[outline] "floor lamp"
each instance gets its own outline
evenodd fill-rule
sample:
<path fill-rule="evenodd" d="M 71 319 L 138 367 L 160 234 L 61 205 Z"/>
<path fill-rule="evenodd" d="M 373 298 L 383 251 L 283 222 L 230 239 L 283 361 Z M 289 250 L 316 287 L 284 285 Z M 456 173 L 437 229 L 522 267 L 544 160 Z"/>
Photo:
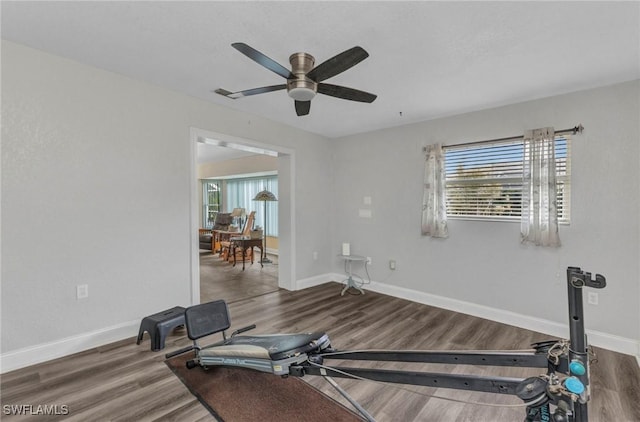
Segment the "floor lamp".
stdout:
<path fill-rule="evenodd" d="M 254 201 L 260 201 L 264 202 L 264 224 L 263 243 L 263 247 L 261 255 L 261 262 L 266 263 L 271 263 L 272 261 L 267 258 L 266 249 L 267 225 L 267 201 L 278 201 L 274 194 L 264 189 L 255 196 Z"/>

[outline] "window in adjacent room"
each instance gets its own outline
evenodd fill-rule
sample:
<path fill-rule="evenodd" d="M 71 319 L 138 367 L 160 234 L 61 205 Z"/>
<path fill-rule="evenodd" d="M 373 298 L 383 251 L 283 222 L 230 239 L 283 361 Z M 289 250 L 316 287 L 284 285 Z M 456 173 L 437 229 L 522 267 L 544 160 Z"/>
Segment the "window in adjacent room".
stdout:
<path fill-rule="evenodd" d="M 265 228 L 264 202 L 253 201 L 257 193 L 266 189 L 278 197 L 278 180 L 277 175 L 270 175 L 255 177 L 230 179 L 226 180 L 225 194 L 226 206 L 229 210 L 237 207 L 245 209 L 247 213 L 255 210 L 255 225 Z M 278 237 L 278 201 L 268 201 L 266 204 L 266 211 L 268 220 L 266 226 L 268 232 L 264 234 L 271 237 Z"/>
<path fill-rule="evenodd" d="M 214 221 L 217 214 L 221 208 L 221 181 L 217 180 L 203 180 L 202 184 L 203 188 L 203 210 L 202 214 L 203 222 L 203 228 L 207 228 L 209 229 L 213 228 Z"/>
<path fill-rule="evenodd" d="M 444 147 L 445 159 L 447 206 L 447 217 L 454 219 L 474 219 L 496 221 L 520 221 L 522 204 L 523 155 L 524 151 L 523 140 L 514 140 L 474 143 Z M 570 138 L 565 135 L 555 137 L 555 151 L 558 204 L 558 221 L 567 225 L 570 221 Z"/>

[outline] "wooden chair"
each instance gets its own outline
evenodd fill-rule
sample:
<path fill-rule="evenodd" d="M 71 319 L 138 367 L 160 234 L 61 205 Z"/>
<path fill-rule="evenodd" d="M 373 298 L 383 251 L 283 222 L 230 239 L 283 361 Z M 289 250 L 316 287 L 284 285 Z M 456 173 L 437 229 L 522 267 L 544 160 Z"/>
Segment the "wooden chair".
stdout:
<path fill-rule="evenodd" d="M 228 230 L 232 220 L 231 213 L 217 213 L 215 218 L 213 227 L 212 229 L 200 228 L 199 231 L 199 245 L 200 249 L 211 250 L 213 254 L 219 247 L 217 244 L 217 232 Z"/>
<path fill-rule="evenodd" d="M 252 211 L 248 216 L 243 229 L 242 232 L 232 234 L 235 236 L 250 236 L 253 226 L 255 219 L 255 211 Z M 225 260 L 229 261 L 231 257 L 230 250 L 231 252 L 232 241 L 229 239 L 220 241 L 220 256 Z"/>

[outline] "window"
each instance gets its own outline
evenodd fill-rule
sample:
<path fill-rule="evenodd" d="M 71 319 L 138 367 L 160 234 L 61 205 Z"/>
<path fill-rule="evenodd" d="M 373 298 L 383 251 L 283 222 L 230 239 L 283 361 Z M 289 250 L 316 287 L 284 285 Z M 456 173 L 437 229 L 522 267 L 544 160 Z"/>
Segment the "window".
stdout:
<path fill-rule="evenodd" d="M 231 179 L 226 181 L 225 193 L 226 207 L 230 212 L 235 207 L 245 208 L 246 212 L 256 211 L 255 220 L 255 225 L 265 228 L 264 203 L 253 200 L 258 192 L 268 190 L 278 197 L 278 180 L 276 175 L 271 176 L 267 176 L 247 178 Z M 266 236 L 278 237 L 278 201 L 266 202 L 266 209 L 268 220 L 266 226 L 267 231 Z"/>
<path fill-rule="evenodd" d="M 203 224 L 203 228 L 211 229 L 213 226 L 215 218 L 220 209 L 221 205 L 220 201 L 221 185 L 220 181 L 214 180 L 203 180 L 202 184 L 203 190 L 203 208 L 202 212 Z"/>
<path fill-rule="evenodd" d="M 447 214 L 448 218 L 475 219 L 498 221 L 520 221 L 522 202 L 523 157 L 524 151 L 522 139 L 484 143 L 472 143 L 463 145 L 444 147 L 445 159 L 447 206 Z M 568 224 L 570 220 L 570 139 L 564 135 L 555 137 L 555 150 L 558 204 L 558 219 L 560 223 Z"/>

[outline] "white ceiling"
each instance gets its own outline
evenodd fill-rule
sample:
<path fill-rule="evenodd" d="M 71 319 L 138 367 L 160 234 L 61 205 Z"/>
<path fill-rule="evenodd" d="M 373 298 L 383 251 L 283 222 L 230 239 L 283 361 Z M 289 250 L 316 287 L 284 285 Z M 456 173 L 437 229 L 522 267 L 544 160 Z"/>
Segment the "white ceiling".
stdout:
<path fill-rule="evenodd" d="M 640 2 L 290 2 L 75 2 L 1 2 L 2 38 L 145 81 L 244 112 L 255 114 L 331 138 L 451 115 L 640 78 Z M 353 102 L 320 95 L 313 98 L 310 116 L 296 117 L 293 103 L 284 90 L 232 100 L 211 92 L 220 87 L 233 91 L 284 83 L 284 79 L 255 63 L 229 45 L 243 41 L 288 68 L 288 55 L 302 50 L 316 56 L 316 65 L 357 44 L 371 54 L 365 61 L 325 82 L 367 91 L 379 95 L 373 104 Z"/>
<path fill-rule="evenodd" d="M 256 155 L 255 153 L 243 151 L 242 150 L 229 147 L 212 145 L 198 142 L 197 145 L 197 163 L 200 164 L 225 161 Z"/>

